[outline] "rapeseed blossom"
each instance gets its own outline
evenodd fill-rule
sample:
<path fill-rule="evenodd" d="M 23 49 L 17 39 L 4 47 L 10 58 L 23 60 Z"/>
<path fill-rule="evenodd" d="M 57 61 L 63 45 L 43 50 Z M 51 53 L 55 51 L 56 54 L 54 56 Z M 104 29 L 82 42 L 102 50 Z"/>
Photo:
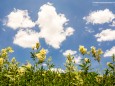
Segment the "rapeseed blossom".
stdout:
<path fill-rule="evenodd" d="M 36 56 L 38 59 L 40 63 L 44 62 L 44 61 L 46 58 L 46 50 L 42 48 L 39 53 L 36 54 Z"/>
<path fill-rule="evenodd" d="M 46 51 L 43 47 L 40 51 L 40 52 L 42 55 L 46 55 Z"/>
<path fill-rule="evenodd" d="M 32 66 L 29 62 L 26 64 L 26 68 L 30 69 Z"/>
<path fill-rule="evenodd" d="M 4 61 L 4 59 L 2 58 L 0 58 L 0 66 L 2 66 Z"/>
<path fill-rule="evenodd" d="M 19 74 L 19 75 L 23 75 L 25 72 L 26 71 L 24 67 L 19 67 L 19 69 L 17 70 Z"/>
<path fill-rule="evenodd" d="M 11 61 L 13 63 L 17 62 L 16 61 L 15 57 L 13 57 Z"/>
<path fill-rule="evenodd" d="M 92 55 L 93 53 L 93 56 L 96 52 L 96 49 L 93 45 L 91 48 Z"/>
<path fill-rule="evenodd" d="M 10 52 L 11 53 L 15 51 L 10 47 L 7 48 L 8 52 Z"/>
<path fill-rule="evenodd" d="M 91 62 L 90 61 L 90 59 L 88 58 L 84 58 L 84 61 L 87 63 Z"/>
<path fill-rule="evenodd" d="M 98 49 L 98 53 L 99 55 L 103 54 L 103 51 L 100 49 Z"/>
<path fill-rule="evenodd" d="M 87 53 L 87 49 L 83 46 L 80 45 L 79 48 L 80 53 L 84 55 L 85 54 Z"/>

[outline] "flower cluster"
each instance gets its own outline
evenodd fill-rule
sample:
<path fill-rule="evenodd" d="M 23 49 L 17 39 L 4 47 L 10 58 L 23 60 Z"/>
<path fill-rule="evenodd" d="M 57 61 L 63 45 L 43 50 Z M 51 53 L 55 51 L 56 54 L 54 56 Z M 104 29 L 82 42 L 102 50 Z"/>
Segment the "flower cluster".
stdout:
<path fill-rule="evenodd" d="M 3 49 L 0 52 L 0 86 L 30 86 L 28 85 L 35 86 L 112 86 L 115 84 L 113 80 L 114 80 L 115 68 L 115 55 L 112 56 L 112 62 L 107 62 L 108 68 L 106 68 L 105 73 L 103 70 L 103 74 L 101 74 L 98 72 L 93 71 L 93 69 L 91 64 L 92 59 L 89 58 L 92 57 L 99 61 L 99 60 L 101 56 L 100 55 L 104 52 L 100 49 L 95 50 L 97 49 L 95 47 L 91 47 L 91 50 L 87 51 L 87 50 L 84 46 L 80 46 L 79 49 L 80 53 L 83 54 L 79 57 L 82 57 L 83 55 L 83 60 L 82 58 L 80 64 L 76 65 L 74 56 L 78 56 L 69 54 L 66 57 L 65 70 L 64 70 L 60 68 L 55 68 L 54 64 L 50 61 L 52 60 L 51 57 L 45 61 L 47 52 L 44 48 L 40 48 L 40 44 L 38 43 L 36 43 L 31 53 L 31 57 L 32 57 L 34 62 L 32 65 L 28 60 L 26 64 L 20 66 L 20 63 L 16 61 L 16 59 L 14 56 L 10 61 L 9 58 L 9 53 L 13 52 L 12 48 L 10 47 Z M 77 69 L 77 67 L 80 67 L 80 70 Z"/>
<path fill-rule="evenodd" d="M 86 63 L 90 63 L 90 59 L 88 58 L 84 58 L 84 60 Z"/>
<path fill-rule="evenodd" d="M 80 53 L 84 55 L 85 54 L 87 53 L 87 49 L 83 46 L 80 45 L 79 48 Z"/>
<path fill-rule="evenodd" d="M 31 69 L 32 66 L 29 62 L 25 65 L 27 69 Z"/>
<path fill-rule="evenodd" d="M 14 52 L 12 48 L 10 47 L 6 48 L 5 48 L 0 51 L 0 66 L 2 66 L 4 62 L 7 58 L 8 57 L 8 53 L 10 53 Z"/>
<path fill-rule="evenodd" d="M 1 50 L 0 55 L 1 57 L 6 58 L 8 54 L 9 53 L 10 53 L 14 52 L 12 48 L 10 47 L 6 48 L 5 48 Z"/>
<path fill-rule="evenodd" d="M 42 48 L 39 53 L 36 54 L 36 56 L 38 59 L 40 63 L 44 62 L 44 61 L 46 58 L 46 50 L 43 48 Z"/>
<path fill-rule="evenodd" d="M 25 72 L 26 71 L 24 67 L 19 67 L 18 71 L 17 69 L 19 75 L 23 75 Z"/>
<path fill-rule="evenodd" d="M 4 61 L 4 59 L 2 58 L 0 58 L 0 66 L 2 66 Z"/>
<path fill-rule="evenodd" d="M 103 52 L 101 49 L 95 50 L 97 49 L 93 46 L 92 45 L 91 50 L 92 55 L 95 59 L 96 60 L 99 62 L 100 62 L 100 57 L 101 59 L 100 55 L 104 53 Z"/>

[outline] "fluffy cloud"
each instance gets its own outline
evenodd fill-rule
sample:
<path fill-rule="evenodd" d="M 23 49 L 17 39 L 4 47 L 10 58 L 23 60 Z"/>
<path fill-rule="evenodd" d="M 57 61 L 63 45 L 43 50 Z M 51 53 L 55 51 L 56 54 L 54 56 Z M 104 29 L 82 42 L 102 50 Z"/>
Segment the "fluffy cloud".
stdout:
<path fill-rule="evenodd" d="M 115 46 L 113 46 L 110 50 L 106 50 L 105 54 L 104 52 L 104 57 L 108 57 L 113 55 L 114 53 L 115 55 Z"/>
<path fill-rule="evenodd" d="M 73 62 L 74 60 L 76 64 L 80 64 L 81 62 L 82 57 L 81 59 L 81 57 L 77 55 L 77 51 L 69 50 L 65 50 L 67 51 L 63 52 L 63 54 L 65 57 L 70 54 L 71 55 L 75 56 L 74 57 L 74 58 Z"/>
<path fill-rule="evenodd" d="M 74 60 L 76 64 L 80 64 L 81 63 L 81 59 L 83 59 L 79 56 L 76 58 L 75 56 Z"/>
<path fill-rule="evenodd" d="M 56 11 L 55 7 L 53 6 L 49 3 L 47 4 L 46 4 L 40 7 L 40 11 L 38 13 L 38 20 L 36 22 L 39 26 L 40 30 L 39 34 L 40 38 L 44 38 L 46 43 L 51 46 L 57 49 L 58 47 L 59 49 L 61 44 L 65 39 L 66 41 L 66 37 L 72 35 L 74 31 L 75 30 L 71 27 L 64 28 L 66 27 L 64 27 L 68 20 L 65 16 L 64 14 L 58 14 Z"/>
<path fill-rule="evenodd" d="M 70 36 L 73 35 L 74 29 L 72 27 L 68 27 L 65 32 L 66 34 L 66 36 Z"/>
<path fill-rule="evenodd" d="M 87 27 L 85 27 L 85 31 L 89 33 L 91 33 L 96 32 L 92 29 Z"/>
<path fill-rule="evenodd" d="M 66 56 L 70 54 L 70 55 L 74 55 L 78 52 L 77 51 L 69 50 L 65 50 L 67 51 L 63 52 L 63 55 Z"/>
<path fill-rule="evenodd" d="M 115 40 L 115 30 L 109 29 L 105 29 L 107 30 L 103 30 L 99 33 L 94 36 L 98 39 L 96 40 L 100 42 L 105 41 L 111 41 Z"/>
<path fill-rule="evenodd" d="M 26 10 L 22 10 L 16 9 L 18 10 L 14 9 L 7 17 L 7 21 L 6 21 L 5 25 L 15 30 L 15 29 L 20 28 L 31 28 L 35 26 L 35 23 L 33 22 L 32 21 L 28 14 L 28 11 Z"/>
<path fill-rule="evenodd" d="M 84 19 L 88 22 L 87 23 L 100 24 L 102 24 L 112 22 L 112 21 L 115 17 L 115 15 L 108 9 L 104 9 L 106 10 L 100 10 L 94 11 L 89 14 L 89 16 L 82 18 Z"/>
<path fill-rule="evenodd" d="M 39 42 L 39 34 L 36 32 L 32 30 L 27 30 L 29 29 L 25 30 L 19 30 L 15 36 L 13 42 L 15 44 L 24 48 L 30 48 L 34 45 L 35 45 L 36 42 Z"/>
<path fill-rule="evenodd" d="M 115 27 L 115 20 L 114 22 L 113 20 L 112 25 L 109 25 Z"/>

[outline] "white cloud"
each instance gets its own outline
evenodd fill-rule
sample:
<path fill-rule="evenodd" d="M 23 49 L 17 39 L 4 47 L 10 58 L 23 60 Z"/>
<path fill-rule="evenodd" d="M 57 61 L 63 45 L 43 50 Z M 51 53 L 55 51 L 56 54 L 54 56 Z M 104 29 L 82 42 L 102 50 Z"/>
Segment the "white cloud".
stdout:
<path fill-rule="evenodd" d="M 82 18 L 84 19 L 88 22 L 87 23 L 100 24 L 102 24 L 112 22 L 112 21 L 115 17 L 115 15 L 112 13 L 113 12 L 108 9 L 104 9 L 106 10 L 100 10 L 94 11 L 89 14 L 89 16 Z"/>
<path fill-rule="evenodd" d="M 40 7 L 40 11 L 38 13 L 38 20 L 35 22 L 39 25 L 40 29 L 40 34 L 39 32 L 40 38 L 44 38 L 46 43 L 51 46 L 57 49 L 58 47 L 59 49 L 61 44 L 65 39 L 66 41 L 66 37 L 72 35 L 74 31 L 74 29 L 70 27 L 64 28 L 64 27 L 68 20 L 65 16 L 64 14 L 58 14 L 56 11 L 55 7 L 53 6 L 51 5 L 53 4 L 48 3 Z"/>
<path fill-rule="evenodd" d="M 46 67 L 48 65 L 45 63 L 43 63 L 42 66 Z"/>
<path fill-rule="evenodd" d="M 70 55 L 74 55 L 78 52 L 77 51 L 69 50 L 65 50 L 67 51 L 63 52 L 63 55 L 66 56 L 70 54 Z"/>
<path fill-rule="evenodd" d="M 99 33 L 94 36 L 98 39 L 96 40 L 100 42 L 105 41 L 111 41 L 115 40 L 115 30 L 109 29 L 105 29 L 107 30 L 103 30 Z"/>
<path fill-rule="evenodd" d="M 81 59 L 83 59 L 79 56 L 78 56 L 74 58 L 74 60 L 76 64 L 80 64 L 81 63 Z"/>
<path fill-rule="evenodd" d="M 91 33 L 95 32 L 93 29 L 86 27 L 85 26 L 85 31 Z"/>
<path fill-rule="evenodd" d="M 66 34 L 66 36 L 70 36 L 74 34 L 72 33 L 76 30 L 72 29 L 74 28 L 68 27 L 65 32 Z"/>
<path fill-rule="evenodd" d="M 32 30 L 27 30 L 29 29 L 25 30 L 19 30 L 15 36 L 13 42 L 15 44 L 24 48 L 30 48 L 34 45 L 35 45 L 36 42 L 39 42 L 39 34 L 36 32 Z"/>
<path fill-rule="evenodd" d="M 104 57 L 108 57 L 113 55 L 114 53 L 115 55 L 115 46 L 113 46 L 110 50 L 106 50 L 105 54 L 104 52 Z"/>
<path fill-rule="evenodd" d="M 109 25 L 115 27 L 115 20 L 114 22 L 113 20 L 112 25 Z"/>
<path fill-rule="evenodd" d="M 33 22 L 32 21 L 28 14 L 28 12 L 29 11 L 25 10 L 14 9 L 7 17 L 7 22 L 6 20 L 5 25 L 15 30 L 15 29 L 22 28 L 31 28 L 35 26 L 35 23 Z"/>

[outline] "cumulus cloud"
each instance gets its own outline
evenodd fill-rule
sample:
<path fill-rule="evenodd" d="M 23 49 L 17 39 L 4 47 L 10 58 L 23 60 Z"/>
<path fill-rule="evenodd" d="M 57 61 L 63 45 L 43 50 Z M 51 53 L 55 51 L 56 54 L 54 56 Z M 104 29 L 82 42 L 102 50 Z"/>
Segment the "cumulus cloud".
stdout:
<path fill-rule="evenodd" d="M 29 11 L 25 10 L 14 9 L 7 17 L 7 22 L 6 20 L 5 25 L 15 30 L 15 29 L 22 28 L 31 28 L 35 26 L 35 24 L 31 19 L 28 14 L 28 12 Z"/>
<path fill-rule="evenodd" d="M 110 50 L 106 50 L 105 54 L 104 52 L 104 57 L 109 57 L 113 55 L 114 53 L 115 55 L 115 46 L 113 46 Z"/>
<path fill-rule="evenodd" d="M 70 54 L 70 55 L 74 55 L 78 52 L 77 51 L 69 50 L 65 50 L 67 51 L 63 52 L 63 55 L 66 56 Z"/>
<path fill-rule="evenodd" d="M 115 30 L 109 29 L 105 29 L 107 30 L 102 30 L 101 32 L 96 34 L 95 37 L 96 37 L 98 42 L 107 41 L 111 41 L 115 40 Z"/>
<path fill-rule="evenodd" d="M 115 20 L 114 22 L 113 20 L 112 25 L 109 25 L 115 27 Z"/>
<path fill-rule="evenodd" d="M 96 32 L 92 29 L 87 27 L 85 27 L 85 31 L 89 33 L 91 33 Z"/>
<path fill-rule="evenodd" d="M 83 19 L 87 21 L 87 23 L 98 24 L 102 24 L 112 22 L 112 21 L 115 17 L 115 15 L 112 13 L 113 12 L 108 9 L 104 9 L 106 10 L 100 10 L 94 11 L 89 14 L 90 15 L 83 18 Z"/>
<path fill-rule="evenodd" d="M 67 51 L 63 52 L 63 54 L 65 57 L 70 54 L 70 55 L 74 56 L 73 62 L 74 60 L 76 64 L 80 64 L 81 62 L 82 57 L 81 59 L 81 57 L 77 55 L 77 51 L 71 50 L 65 50 Z"/>
<path fill-rule="evenodd" d="M 66 34 L 66 36 L 70 36 L 73 35 L 74 29 L 72 27 L 68 27 L 65 32 Z"/>
<path fill-rule="evenodd" d="M 27 30 L 19 30 L 15 36 L 13 42 L 13 43 L 21 47 L 26 48 L 30 48 L 34 45 L 35 45 L 36 42 L 39 42 L 39 34 L 36 32 L 35 31 L 26 29 Z"/>
<path fill-rule="evenodd" d="M 40 7 L 40 11 L 38 13 L 38 20 L 36 22 L 39 26 L 40 30 L 39 34 L 40 38 L 44 38 L 46 43 L 54 48 L 60 48 L 61 43 L 65 40 L 66 40 L 66 37 L 72 35 L 74 31 L 75 30 L 71 27 L 66 27 L 65 29 L 65 24 L 66 24 L 68 20 L 65 16 L 64 14 L 58 14 L 56 11 L 55 7 L 53 6 L 51 5 L 53 4 L 48 3 Z"/>
<path fill-rule="evenodd" d="M 81 56 L 78 56 L 74 58 L 74 60 L 76 64 L 80 64 L 81 62 L 81 58 L 82 60 Z"/>

